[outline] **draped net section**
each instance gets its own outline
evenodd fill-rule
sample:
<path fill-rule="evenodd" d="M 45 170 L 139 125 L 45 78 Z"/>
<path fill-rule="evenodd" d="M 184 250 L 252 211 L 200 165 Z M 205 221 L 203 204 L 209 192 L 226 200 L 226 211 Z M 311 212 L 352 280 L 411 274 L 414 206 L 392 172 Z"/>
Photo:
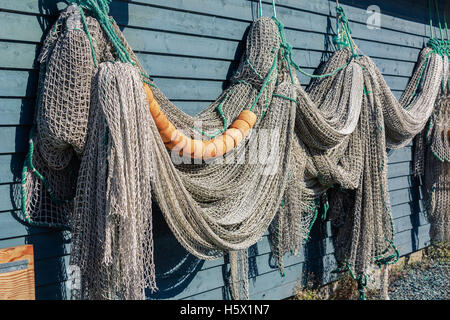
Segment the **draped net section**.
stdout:
<path fill-rule="evenodd" d="M 422 180 L 422 187 L 425 204 L 425 209 L 430 226 L 430 237 L 432 242 L 450 242 L 450 236 L 449 226 L 450 222 L 449 211 L 448 205 L 450 201 L 450 138 L 450 99 L 448 85 L 442 96 L 436 103 L 435 109 L 424 130 L 415 138 L 414 145 L 414 174 Z"/>
<path fill-rule="evenodd" d="M 72 233 L 71 264 L 81 269 L 81 286 L 73 293 L 76 299 L 144 299 L 146 289 L 156 290 L 153 251 L 151 201 L 157 202 L 171 231 L 187 251 L 201 259 L 216 259 L 228 253 L 230 264 L 229 286 L 234 299 L 248 299 L 248 248 L 259 240 L 268 229 L 274 256 L 282 272 L 284 267 L 283 258 L 288 252 L 298 254 L 317 217 L 320 203 L 327 205 L 333 230 L 337 260 L 361 278 L 371 265 L 392 263 L 399 254 L 393 245 L 394 231 L 387 186 L 387 148 L 401 148 L 423 130 L 432 113 L 433 131 L 448 130 L 440 119 L 449 113 L 434 110 L 443 79 L 448 77 L 448 61 L 429 48 L 423 49 L 407 89 L 400 100 L 396 100 L 373 61 L 369 57 L 356 55 L 348 48 L 339 49 L 316 72 L 330 75 L 315 78 L 304 91 L 297 78 L 281 23 L 275 18 L 262 17 L 252 23 L 247 37 L 245 51 L 227 89 L 207 108 L 195 116 L 186 115 L 168 99 L 147 74 L 113 20 L 101 19 L 101 12 L 93 16 L 74 4 L 65 10 L 47 36 L 40 57 L 41 67 L 35 124 L 30 141 L 30 150 L 25 163 L 22 189 L 23 215 L 28 222 L 47 226 L 70 227 Z M 205 161 L 188 158 L 166 148 L 148 108 L 143 81 L 149 84 L 156 100 L 171 123 L 189 137 L 206 140 L 224 132 L 243 110 L 251 110 L 257 117 L 254 127 L 241 143 L 225 156 Z M 434 150 L 448 149 L 448 139 L 435 142 Z M 117 46 L 129 54 L 130 62 L 123 62 Z M 448 200 L 441 197 L 438 204 L 434 207 L 447 208 Z M 440 188 L 445 189 L 445 182 L 439 182 Z"/>

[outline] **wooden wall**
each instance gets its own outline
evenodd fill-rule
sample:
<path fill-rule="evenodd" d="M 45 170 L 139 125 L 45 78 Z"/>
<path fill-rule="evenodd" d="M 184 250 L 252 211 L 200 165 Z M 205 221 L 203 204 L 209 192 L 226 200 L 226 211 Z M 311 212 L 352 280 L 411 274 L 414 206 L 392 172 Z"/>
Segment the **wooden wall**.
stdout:
<path fill-rule="evenodd" d="M 201 110 L 216 98 L 226 85 L 241 53 L 244 33 L 257 14 L 257 2 L 248 0 L 114 0 L 111 7 L 111 12 L 146 69 L 154 78 L 160 88 L 184 111 L 194 114 Z M 41 299 L 64 299 L 66 295 L 66 271 L 70 249 L 70 235 L 48 229 L 29 227 L 19 222 L 16 217 L 19 208 L 15 201 L 15 190 L 20 181 L 21 168 L 27 147 L 27 136 L 32 123 L 37 77 L 36 57 L 44 34 L 60 9 L 65 7 L 64 1 L 56 0 L 0 0 L 0 248 L 28 244 L 34 244 L 36 281 L 36 298 Z M 406 86 L 420 50 L 428 40 L 429 34 L 426 0 L 409 1 L 368 0 L 342 1 L 356 42 L 362 51 L 373 58 L 395 95 L 399 97 Z M 170 233 L 160 214 L 155 212 L 155 254 L 160 292 L 149 297 L 157 299 L 223 299 L 229 297 L 222 278 L 228 267 L 223 259 L 207 262 L 201 261 L 190 255 L 181 247 Z M 316 224 L 313 238 L 306 246 L 303 255 L 286 257 L 286 274 L 283 278 L 272 265 L 267 235 L 250 249 L 250 290 L 252 299 L 279 299 L 291 296 L 299 278 L 305 279 L 309 274 L 322 275 L 323 283 L 332 280 L 331 270 L 335 269 L 329 224 Z M 278 0 L 277 16 L 286 26 L 287 38 L 294 48 L 294 60 L 307 71 L 311 72 L 334 50 L 331 41 L 335 24 L 335 2 L 326 0 Z M 411 145 L 389 154 L 389 187 L 396 230 L 396 243 L 402 255 L 415 251 L 429 244 L 429 226 L 425 218 L 418 182 L 411 177 Z M 378 5 L 382 13 L 380 30 L 369 29 L 366 24 L 369 14 L 365 11 L 369 5 Z M 264 0 L 264 15 L 272 15 L 271 1 Z M 309 80 L 301 76 L 302 83 L 307 84 Z"/>

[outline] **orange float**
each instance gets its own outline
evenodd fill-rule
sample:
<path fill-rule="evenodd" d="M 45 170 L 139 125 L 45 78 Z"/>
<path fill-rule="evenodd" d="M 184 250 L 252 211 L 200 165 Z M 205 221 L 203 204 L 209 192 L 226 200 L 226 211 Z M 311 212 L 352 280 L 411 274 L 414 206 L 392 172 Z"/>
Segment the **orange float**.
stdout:
<path fill-rule="evenodd" d="M 256 122 L 257 117 L 256 114 L 249 110 L 243 110 L 238 117 L 223 134 L 209 140 L 196 140 L 188 137 L 176 129 L 174 125 L 169 121 L 157 102 L 154 98 L 152 91 L 147 83 L 143 83 L 148 100 L 150 112 L 158 129 L 160 135 L 166 147 L 172 150 L 177 151 L 182 155 L 186 155 L 192 158 L 201 159 L 205 160 L 221 156 L 229 152 L 239 144 L 249 133 Z"/>

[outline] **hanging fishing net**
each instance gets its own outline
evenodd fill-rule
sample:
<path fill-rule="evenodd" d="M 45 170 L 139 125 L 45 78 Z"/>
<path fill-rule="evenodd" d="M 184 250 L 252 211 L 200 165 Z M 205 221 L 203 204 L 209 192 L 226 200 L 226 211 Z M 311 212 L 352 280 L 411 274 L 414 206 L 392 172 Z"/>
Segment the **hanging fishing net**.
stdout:
<path fill-rule="evenodd" d="M 449 229 L 450 219 L 448 207 L 450 196 L 450 168 L 449 164 L 450 158 L 450 99 L 447 88 L 436 104 L 435 109 L 426 126 L 423 132 L 415 138 L 414 145 L 414 174 L 422 180 L 422 190 L 427 217 L 430 224 L 430 237 L 432 242 L 449 242 L 450 238 Z"/>
<path fill-rule="evenodd" d="M 278 19 L 262 17 L 252 23 L 247 37 L 245 51 L 227 89 L 207 108 L 196 116 L 189 116 L 173 105 L 143 69 L 115 22 L 107 16 L 107 2 L 78 1 L 83 6 L 71 5 L 65 10 L 47 36 L 40 59 L 41 66 L 35 126 L 30 139 L 30 150 L 24 166 L 23 193 L 23 216 L 31 223 L 50 226 L 69 226 L 72 232 L 71 263 L 81 269 L 81 287 L 74 297 L 82 299 L 144 299 L 146 288 L 156 290 L 153 253 L 151 200 L 157 202 L 171 231 L 186 250 L 201 259 L 215 259 L 229 253 L 230 269 L 229 286 L 234 299 L 248 299 L 248 250 L 269 228 L 273 254 L 280 269 L 284 268 L 283 257 L 287 252 L 299 253 L 303 241 L 307 239 L 321 203 L 329 208 L 329 218 L 333 227 L 336 259 L 362 283 L 368 268 L 374 263 L 380 265 L 394 262 L 398 255 L 393 242 L 394 232 L 387 188 L 387 148 L 399 148 L 409 143 L 424 127 L 433 110 L 449 62 L 429 47 L 423 50 L 407 89 L 400 100 L 396 100 L 373 61 L 356 53 L 343 10 L 340 18 L 347 35 L 347 44 L 322 65 L 310 85 L 304 90 L 297 79 L 296 70 L 302 70 L 292 61 L 292 48 L 285 38 L 283 25 Z"/>

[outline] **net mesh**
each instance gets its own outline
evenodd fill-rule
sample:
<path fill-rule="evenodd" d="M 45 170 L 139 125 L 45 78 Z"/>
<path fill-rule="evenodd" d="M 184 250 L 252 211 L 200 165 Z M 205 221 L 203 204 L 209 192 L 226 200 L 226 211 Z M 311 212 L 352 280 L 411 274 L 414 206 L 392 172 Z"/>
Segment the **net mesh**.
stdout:
<path fill-rule="evenodd" d="M 231 272 L 229 282 L 233 299 L 249 298 L 247 249 L 262 237 L 269 227 L 273 253 L 280 269 L 284 268 L 283 258 L 287 252 L 298 253 L 317 218 L 319 204 L 328 200 L 337 260 L 361 278 L 371 264 L 391 263 L 399 255 L 393 245 L 394 231 L 387 187 L 387 148 L 401 148 L 422 131 L 433 111 L 441 86 L 441 80 L 448 75 L 448 61 L 429 48 L 422 49 L 415 71 L 401 99 L 397 101 L 374 63 L 369 57 L 356 55 L 351 47 L 338 50 L 317 71 L 324 77 L 316 77 L 305 90 L 299 84 L 281 23 L 275 18 L 260 17 L 250 27 L 243 56 L 228 88 L 207 108 L 196 116 L 189 116 L 176 107 L 149 78 L 113 20 L 106 33 L 101 13 L 97 12 L 98 21 L 73 5 L 63 12 L 45 41 L 40 61 L 42 67 L 35 129 L 32 134 L 29 153 L 24 167 L 23 212 L 29 222 L 72 227 L 71 263 L 81 269 L 82 286 L 74 297 L 86 299 L 145 299 L 145 288 L 156 289 L 153 256 L 151 200 L 156 200 L 171 231 L 186 250 L 201 259 L 215 259 L 229 252 Z M 243 110 L 251 110 L 257 117 L 254 127 L 239 145 L 223 157 L 204 161 L 183 156 L 166 148 L 148 108 L 142 80 L 151 85 L 154 97 L 171 123 L 187 136 L 205 140 L 223 133 Z M 129 55 L 132 63 L 119 62 L 118 42 Z M 447 199 L 441 197 L 440 207 L 447 208 Z M 435 110 L 434 123 L 441 121 Z"/>
<path fill-rule="evenodd" d="M 433 242 L 450 242 L 450 233 L 449 228 L 450 220 L 448 207 L 450 195 L 450 177 L 449 154 L 450 150 L 449 146 L 450 138 L 450 97 L 448 96 L 449 90 L 443 90 L 442 97 L 437 101 L 434 112 L 429 120 L 428 124 L 421 134 L 416 137 L 414 143 L 414 174 L 423 180 L 422 185 L 425 209 L 430 226 L 430 237 Z"/>

